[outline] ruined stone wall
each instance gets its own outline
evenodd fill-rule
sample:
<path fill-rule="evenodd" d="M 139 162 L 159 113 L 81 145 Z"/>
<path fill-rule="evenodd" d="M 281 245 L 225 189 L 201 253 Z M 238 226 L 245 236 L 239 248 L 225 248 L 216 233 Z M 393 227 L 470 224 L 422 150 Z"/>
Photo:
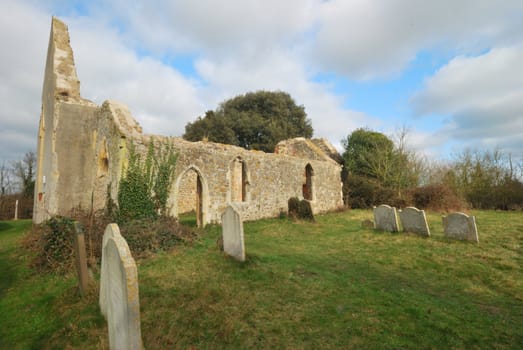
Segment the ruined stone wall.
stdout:
<path fill-rule="evenodd" d="M 239 147 L 207 142 L 189 142 L 179 138 L 145 135 L 126 106 L 114 101 L 106 101 L 101 107 L 81 98 L 66 26 L 61 22 L 53 18 L 44 85 L 42 108 L 40 123 L 34 220 L 37 224 L 52 215 L 67 215 L 76 208 L 95 211 L 104 209 L 109 198 L 117 203 L 118 185 L 127 162 L 130 146 L 145 157 L 149 143 L 172 145 L 178 155 L 168 199 L 168 213 L 173 216 L 201 207 L 201 223 L 219 223 L 223 211 L 229 203 L 235 203 L 244 220 L 274 217 L 287 210 L 287 202 L 290 197 L 303 198 L 306 181 L 305 170 L 308 165 L 312 168 L 308 187 L 312 188 L 311 205 L 315 214 L 336 209 L 343 206 L 340 177 L 341 167 L 312 142 L 301 138 L 290 140 L 278 147 L 278 154 L 271 154 L 258 151 L 249 151 Z"/>
<path fill-rule="evenodd" d="M 178 198 L 183 190 L 182 175 L 191 170 L 200 176 L 202 183 L 202 198 L 204 217 L 204 222 L 220 222 L 220 216 L 228 203 L 234 202 L 241 213 L 244 220 L 252 220 L 267 217 L 273 217 L 287 211 L 287 202 L 290 197 L 303 198 L 303 186 L 305 182 L 305 167 L 310 163 L 314 174 L 312 178 L 313 197 L 311 203 L 315 213 L 324 212 L 342 207 L 340 171 L 340 166 L 333 161 L 318 161 L 283 155 L 279 155 L 247 150 L 235 146 L 203 142 L 190 142 L 175 138 L 170 140 L 179 154 L 175 172 L 175 180 L 172 186 L 169 201 L 172 216 L 183 212 L 184 208 L 178 208 Z M 234 175 L 237 159 L 241 159 L 245 167 L 245 191 L 244 202 L 234 197 L 235 180 Z"/>

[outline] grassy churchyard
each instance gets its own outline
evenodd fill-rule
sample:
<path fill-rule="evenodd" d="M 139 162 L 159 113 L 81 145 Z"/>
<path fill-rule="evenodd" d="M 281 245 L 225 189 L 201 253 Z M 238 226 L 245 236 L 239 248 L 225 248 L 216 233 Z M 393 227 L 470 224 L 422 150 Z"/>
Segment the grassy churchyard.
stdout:
<path fill-rule="evenodd" d="M 286 219 L 261 220 L 244 224 L 247 260 L 242 264 L 225 257 L 215 244 L 222 228 L 215 226 L 207 227 L 196 244 L 179 246 L 169 253 L 161 252 L 149 258 L 137 261 L 139 277 L 142 337 L 146 349 L 243 349 L 260 348 L 285 349 L 520 349 L 523 345 L 523 212 L 475 211 L 480 244 L 448 240 L 444 237 L 440 214 L 427 213 L 432 237 L 427 239 L 404 233 L 391 234 L 361 228 L 361 220 L 372 218 L 372 211 L 353 210 L 316 217 L 317 223 L 296 223 Z M 96 270 L 87 296 L 81 299 L 77 293 L 75 272 L 64 274 L 38 272 L 29 267 L 30 255 L 20 247 L 20 242 L 31 221 L 0 221 L 0 349 L 108 349 L 106 324 L 98 309 L 98 274 Z"/>

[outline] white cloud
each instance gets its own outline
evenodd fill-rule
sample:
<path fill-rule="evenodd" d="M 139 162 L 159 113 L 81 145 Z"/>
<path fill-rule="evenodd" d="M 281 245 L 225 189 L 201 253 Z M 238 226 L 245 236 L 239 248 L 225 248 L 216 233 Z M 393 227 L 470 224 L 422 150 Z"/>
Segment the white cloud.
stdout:
<path fill-rule="evenodd" d="M 434 75 L 426 80 L 424 89 L 416 94 L 411 100 L 417 115 L 435 114 L 452 115 L 443 131 L 454 138 L 470 145 L 481 147 L 499 146 L 519 155 L 523 155 L 523 45 L 505 48 L 499 48 L 477 57 L 456 57 Z"/>
<path fill-rule="evenodd" d="M 0 13 L 0 42 L 2 42 L 2 53 L 0 57 L 0 113 L 0 160 L 12 160 L 21 159 L 24 153 L 28 151 L 35 151 L 40 111 L 41 90 L 42 86 L 50 20 L 44 13 L 37 9 L 16 1 L 7 1 L 2 6 Z"/>
<path fill-rule="evenodd" d="M 100 104 L 107 99 L 115 99 L 129 106 L 132 113 L 144 128 L 144 132 L 168 135 L 181 135 L 187 122 L 193 119 L 203 108 L 197 92 L 197 82 L 186 78 L 173 68 L 149 57 L 138 57 L 136 53 L 123 45 L 123 39 L 114 29 L 104 26 L 94 20 L 83 18 L 65 19 L 69 26 L 71 41 L 74 53 L 78 76 L 81 81 L 81 92 L 83 97 Z"/>
<path fill-rule="evenodd" d="M 485 0 L 481 1 L 469 0 L 456 1 L 452 0 L 433 1 L 403 0 L 333 0 L 325 2 L 320 6 L 318 28 L 316 41 L 312 47 L 316 61 L 322 68 L 339 73 L 355 79 L 370 79 L 397 74 L 423 49 L 429 50 L 438 47 L 446 50 L 462 52 L 473 50 L 481 50 L 502 43 L 507 44 L 519 40 L 523 34 L 521 23 L 521 15 L 523 11 L 523 2 L 516 0 L 505 1 Z"/>
<path fill-rule="evenodd" d="M 275 52 L 265 56 L 260 60 L 249 56 L 238 58 L 234 61 L 220 62 L 213 62 L 206 60 L 199 60 L 196 66 L 199 73 L 208 84 L 207 91 L 208 95 L 220 99 L 215 101 L 215 105 L 227 98 L 250 91 L 265 90 L 279 90 L 288 92 L 295 100 L 298 105 L 304 105 L 308 116 L 312 121 L 315 137 L 326 137 L 339 148 L 339 142 L 353 130 L 364 125 L 374 126 L 378 124 L 377 120 L 360 112 L 349 110 L 343 107 L 343 98 L 333 93 L 329 85 L 313 82 L 308 75 L 306 70 L 302 63 L 289 53 Z"/>

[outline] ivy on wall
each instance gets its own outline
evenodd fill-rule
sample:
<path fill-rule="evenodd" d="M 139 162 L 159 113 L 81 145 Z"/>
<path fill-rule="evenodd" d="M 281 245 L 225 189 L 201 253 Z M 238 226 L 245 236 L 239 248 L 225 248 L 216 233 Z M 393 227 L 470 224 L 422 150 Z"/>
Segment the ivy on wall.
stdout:
<path fill-rule="evenodd" d="M 174 170 L 177 158 L 177 155 L 174 150 L 172 144 L 163 144 L 159 143 L 156 147 L 154 140 L 151 140 L 145 159 L 137 152 L 135 147 L 132 143 L 129 148 L 129 155 L 127 168 L 123 172 L 123 176 L 120 182 L 118 190 L 118 205 L 117 218 L 118 222 L 128 221 L 134 219 L 142 219 L 147 218 L 154 219 L 161 215 L 165 215 L 169 189 L 174 177 Z"/>

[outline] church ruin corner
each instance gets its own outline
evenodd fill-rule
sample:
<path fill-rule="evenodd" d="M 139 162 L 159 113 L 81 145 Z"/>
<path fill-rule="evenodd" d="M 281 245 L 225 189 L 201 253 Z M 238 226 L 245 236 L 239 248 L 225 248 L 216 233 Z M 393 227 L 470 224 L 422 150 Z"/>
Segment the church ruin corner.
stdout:
<path fill-rule="evenodd" d="M 325 140 L 292 139 L 280 142 L 273 153 L 246 150 L 239 147 L 209 142 L 189 142 L 180 138 L 146 135 L 125 105 L 108 99 L 101 106 L 82 98 L 67 26 L 61 21 L 53 16 L 51 28 L 42 94 L 42 108 L 38 134 L 37 169 L 33 221 L 38 224 L 54 215 L 70 215 L 75 210 L 99 210 L 104 208 L 109 198 L 117 203 L 118 186 L 129 152 L 130 144 L 138 153 L 145 154 L 151 142 L 172 145 L 178 156 L 167 200 L 168 214 L 175 217 L 189 211 L 195 211 L 200 225 L 221 221 L 221 213 L 232 202 L 246 221 L 269 217 L 274 217 L 287 210 L 287 200 L 292 197 L 309 200 L 315 214 L 337 209 L 343 206 L 342 198 L 341 169 L 336 157 L 337 151 Z"/>

